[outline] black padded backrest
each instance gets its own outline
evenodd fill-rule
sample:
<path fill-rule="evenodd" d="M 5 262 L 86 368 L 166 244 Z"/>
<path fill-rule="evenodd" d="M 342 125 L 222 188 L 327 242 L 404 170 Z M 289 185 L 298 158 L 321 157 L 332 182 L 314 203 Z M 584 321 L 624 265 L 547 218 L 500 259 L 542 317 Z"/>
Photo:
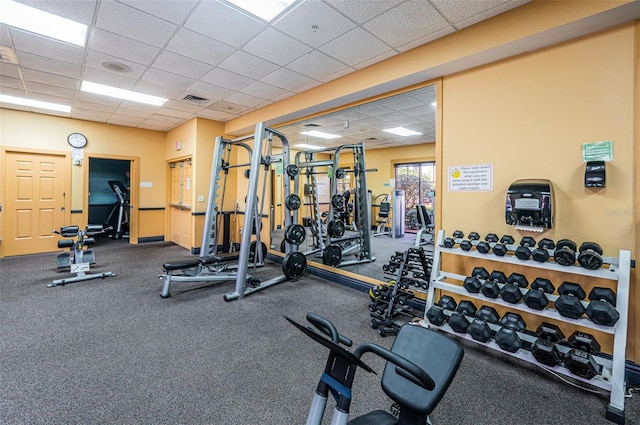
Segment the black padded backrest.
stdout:
<path fill-rule="evenodd" d="M 417 217 L 419 224 L 426 226 L 428 226 L 432 224 L 431 218 L 425 206 L 423 205 L 418 205 L 416 206 L 417 210 Z"/>
<path fill-rule="evenodd" d="M 381 202 L 379 208 L 379 216 L 382 217 L 388 217 L 390 209 L 390 203 L 388 202 Z"/>
<path fill-rule="evenodd" d="M 389 397 L 400 405 L 401 409 L 407 409 L 421 415 L 429 415 L 445 393 L 453 379 L 458 369 L 465 351 L 460 344 L 452 339 L 433 330 L 418 325 L 406 324 L 400 330 L 392 347 L 391 351 L 406 358 L 422 368 L 429 374 L 436 384 L 434 390 L 428 391 L 407 380 L 396 373 L 394 364 L 387 362 L 382 379 L 382 388 Z"/>

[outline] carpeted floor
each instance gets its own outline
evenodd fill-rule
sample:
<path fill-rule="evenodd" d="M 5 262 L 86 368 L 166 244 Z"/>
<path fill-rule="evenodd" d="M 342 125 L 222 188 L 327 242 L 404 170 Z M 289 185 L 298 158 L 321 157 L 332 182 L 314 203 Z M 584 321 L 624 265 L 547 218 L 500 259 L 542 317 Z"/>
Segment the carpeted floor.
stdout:
<path fill-rule="evenodd" d="M 63 276 L 55 270 L 55 253 L 0 259 L 0 423 L 5 425 L 34 424 L 158 424 L 289 425 L 304 423 L 312 395 L 328 352 L 283 320 L 283 314 L 303 322 L 307 312 L 317 312 L 335 323 L 339 330 L 357 343 L 372 341 L 389 347 L 393 339 L 380 337 L 369 325 L 368 298 L 364 293 L 309 275 L 296 282 L 285 282 L 235 302 L 225 303 L 222 295 L 232 290 L 234 282 L 211 284 L 198 283 L 173 285 L 171 299 L 159 298 L 161 264 L 167 260 L 190 257 L 187 251 L 168 243 L 129 245 L 124 241 L 98 241 L 95 251 L 98 263 L 93 271 L 113 271 L 117 276 L 47 289 L 47 282 Z M 451 387 L 432 415 L 434 424 L 608 424 L 603 413 L 609 396 L 593 394 L 568 385 L 531 364 L 464 342 L 466 352 L 460 369 Z M 378 408 L 386 409 L 391 405 L 379 386 L 379 376 L 359 371 L 354 387 L 353 416 Z M 637 394 L 626 404 L 627 424 L 640 424 L 640 405 Z M 369 354 L 364 360 L 381 373 L 383 361 Z M 279 265 L 259 270 L 258 277 L 279 274 Z"/>

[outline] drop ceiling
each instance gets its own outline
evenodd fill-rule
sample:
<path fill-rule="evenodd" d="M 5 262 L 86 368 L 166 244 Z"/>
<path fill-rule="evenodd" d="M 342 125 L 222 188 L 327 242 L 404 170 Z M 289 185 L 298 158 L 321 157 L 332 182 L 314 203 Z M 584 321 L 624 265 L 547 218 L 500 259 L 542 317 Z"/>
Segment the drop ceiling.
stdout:
<path fill-rule="evenodd" d="M 225 122 L 411 49 L 527 3 L 521 0 L 299 0 L 269 24 L 219 0 L 19 0 L 25 4 L 89 25 L 86 47 L 79 47 L 45 38 L 0 24 L 0 93 L 73 106 L 71 113 L 67 114 L 5 104 L 2 107 L 125 126 L 167 131 L 197 116 Z M 433 124 L 432 99 L 410 96 L 386 105 L 377 105 L 377 110 L 361 107 L 352 129 L 365 138 L 380 136 L 377 125 L 399 126 L 404 121 L 419 122 L 425 132 Z M 82 79 L 170 99 L 163 106 L 157 107 L 86 93 L 79 90 Z M 323 117 L 322 125 L 344 128 L 344 116 Z M 424 102 L 413 106 L 426 111 L 424 119 L 414 117 L 406 102 Z M 390 141 L 380 141 L 380 148 Z"/>

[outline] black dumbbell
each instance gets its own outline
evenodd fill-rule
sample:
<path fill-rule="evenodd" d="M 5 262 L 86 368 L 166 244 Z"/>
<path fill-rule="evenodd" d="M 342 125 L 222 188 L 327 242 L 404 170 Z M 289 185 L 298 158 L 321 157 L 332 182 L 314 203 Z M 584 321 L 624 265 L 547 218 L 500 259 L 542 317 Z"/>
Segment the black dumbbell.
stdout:
<path fill-rule="evenodd" d="M 486 254 L 491 250 L 491 243 L 495 243 L 499 240 L 497 235 L 494 233 L 490 233 L 485 236 L 485 240 L 483 241 L 478 242 L 476 246 L 477 251 L 481 253 Z"/>
<path fill-rule="evenodd" d="M 457 307 L 457 303 L 452 297 L 447 295 L 443 295 L 436 304 L 432 305 L 427 312 L 427 318 L 429 322 L 437 326 L 441 326 L 448 318 L 444 311 L 447 310 L 454 311 Z"/>
<path fill-rule="evenodd" d="M 506 351 L 513 353 L 517 352 L 522 346 L 522 342 L 517 332 L 523 332 L 526 328 L 526 324 L 519 314 L 507 312 L 500 321 L 502 327 L 496 331 L 494 339 L 500 348 Z"/>
<path fill-rule="evenodd" d="M 498 256 L 505 256 L 509 250 L 508 245 L 512 245 L 516 242 L 513 237 L 509 235 L 503 235 L 499 242 L 494 245 L 492 249 L 493 253 Z"/>
<path fill-rule="evenodd" d="M 518 259 L 523 260 L 529 260 L 531 256 L 532 250 L 536 244 L 536 240 L 531 237 L 523 237 L 515 251 L 515 255 Z"/>
<path fill-rule="evenodd" d="M 596 270 L 600 268 L 603 264 L 602 253 L 603 253 L 602 249 L 598 243 L 592 242 L 585 242 L 581 244 L 579 249 L 578 262 L 583 268 L 591 270 Z"/>
<path fill-rule="evenodd" d="M 469 240 L 474 241 L 476 241 L 480 239 L 480 237 L 479 233 L 475 232 L 470 232 L 468 236 Z"/>
<path fill-rule="evenodd" d="M 610 288 L 594 287 L 590 292 L 588 297 L 591 302 L 590 302 L 585 311 L 588 317 L 595 323 L 600 325 L 611 326 L 615 325 L 621 316 L 616 309 L 616 294 Z"/>
<path fill-rule="evenodd" d="M 532 251 L 531 257 L 534 261 L 541 262 L 546 262 L 550 257 L 549 250 L 553 250 L 555 248 L 555 244 L 552 239 L 544 238 L 538 242 L 538 248 Z"/>
<path fill-rule="evenodd" d="M 580 318 L 585 312 L 585 308 L 581 301 L 586 297 L 586 293 L 579 284 L 570 282 L 563 282 L 558 289 L 559 296 L 554 303 L 556 309 L 560 315 L 574 319 Z"/>
<path fill-rule="evenodd" d="M 441 297 L 437 303 L 438 306 L 443 308 L 444 309 L 453 311 L 457 308 L 457 304 L 456 302 L 451 296 L 447 295 L 446 295 L 441 296 Z"/>
<path fill-rule="evenodd" d="M 484 267 L 475 267 L 472 272 L 471 276 L 464 279 L 463 286 L 468 292 L 473 293 L 479 293 L 482 286 L 482 281 L 488 278 L 489 274 Z"/>
<path fill-rule="evenodd" d="M 566 367 L 574 374 L 589 380 L 602 373 L 602 366 L 598 364 L 593 356 L 600 352 L 600 346 L 593 336 L 582 332 L 576 331 L 570 336 L 568 341 L 572 348 L 565 354 L 563 359 Z"/>
<path fill-rule="evenodd" d="M 576 243 L 569 239 L 562 239 L 557 242 L 554 252 L 553 256 L 556 263 L 563 266 L 570 266 L 574 264 L 576 260 L 576 253 L 577 247 Z"/>
<path fill-rule="evenodd" d="M 564 335 L 557 325 L 545 322 L 542 322 L 536 332 L 537 338 L 532 345 L 531 352 L 534 358 L 540 363 L 553 367 L 558 366 L 562 361 L 562 355 L 555 344 L 564 339 Z"/>
<path fill-rule="evenodd" d="M 470 251 L 473 245 L 471 241 L 466 239 L 464 240 L 462 240 L 459 245 L 462 250 L 465 251 Z"/>
<path fill-rule="evenodd" d="M 446 237 L 443 241 L 442 246 L 446 248 L 452 248 L 456 245 L 456 241 L 452 238 L 450 237 Z"/>
<path fill-rule="evenodd" d="M 494 333 L 487 323 L 495 324 L 499 322 L 499 316 L 495 308 L 488 306 L 481 306 L 472 322 L 468 325 L 467 331 L 471 337 L 475 340 L 486 343 L 493 335 Z"/>
<path fill-rule="evenodd" d="M 529 291 L 523 297 L 526 305 L 530 308 L 540 311 L 544 310 L 548 306 L 549 301 L 545 294 L 552 294 L 555 290 L 555 288 L 551 281 L 545 278 L 541 278 L 537 277 L 532 283 Z"/>
<path fill-rule="evenodd" d="M 500 286 L 497 284 L 505 284 L 507 279 L 505 274 L 501 271 L 494 270 L 488 277 L 486 281 L 482 284 L 481 291 L 484 296 L 491 298 L 497 298 L 499 294 L 500 290 Z"/>
<path fill-rule="evenodd" d="M 476 313 L 475 317 L 481 320 L 483 320 L 489 323 L 496 324 L 500 321 L 500 317 L 496 309 L 490 306 L 483 305 Z"/>
<path fill-rule="evenodd" d="M 451 315 L 448 322 L 450 327 L 456 332 L 461 333 L 466 333 L 471 321 L 477 310 L 475 306 L 471 301 L 467 300 L 462 300 L 459 304 L 456 310 Z"/>
<path fill-rule="evenodd" d="M 520 288 L 525 288 L 528 286 L 528 282 L 525 276 L 519 273 L 514 272 L 510 274 L 504 286 L 500 290 L 500 295 L 504 301 L 513 304 L 519 303 L 522 299 L 523 295 Z"/>

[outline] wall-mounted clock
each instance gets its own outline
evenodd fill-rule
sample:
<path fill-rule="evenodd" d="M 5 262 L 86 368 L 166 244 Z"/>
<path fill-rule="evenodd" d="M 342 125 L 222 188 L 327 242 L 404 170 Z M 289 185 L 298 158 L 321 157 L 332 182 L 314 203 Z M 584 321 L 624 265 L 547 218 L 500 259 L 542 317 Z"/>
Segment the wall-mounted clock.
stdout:
<path fill-rule="evenodd" d="M 86 146 L 87 142 L 87 137 L 80 133 L 71 133 L 68 137 L 67 139 L 69 144 L 70 145 L 75 148 L 82 148 Z"/>

